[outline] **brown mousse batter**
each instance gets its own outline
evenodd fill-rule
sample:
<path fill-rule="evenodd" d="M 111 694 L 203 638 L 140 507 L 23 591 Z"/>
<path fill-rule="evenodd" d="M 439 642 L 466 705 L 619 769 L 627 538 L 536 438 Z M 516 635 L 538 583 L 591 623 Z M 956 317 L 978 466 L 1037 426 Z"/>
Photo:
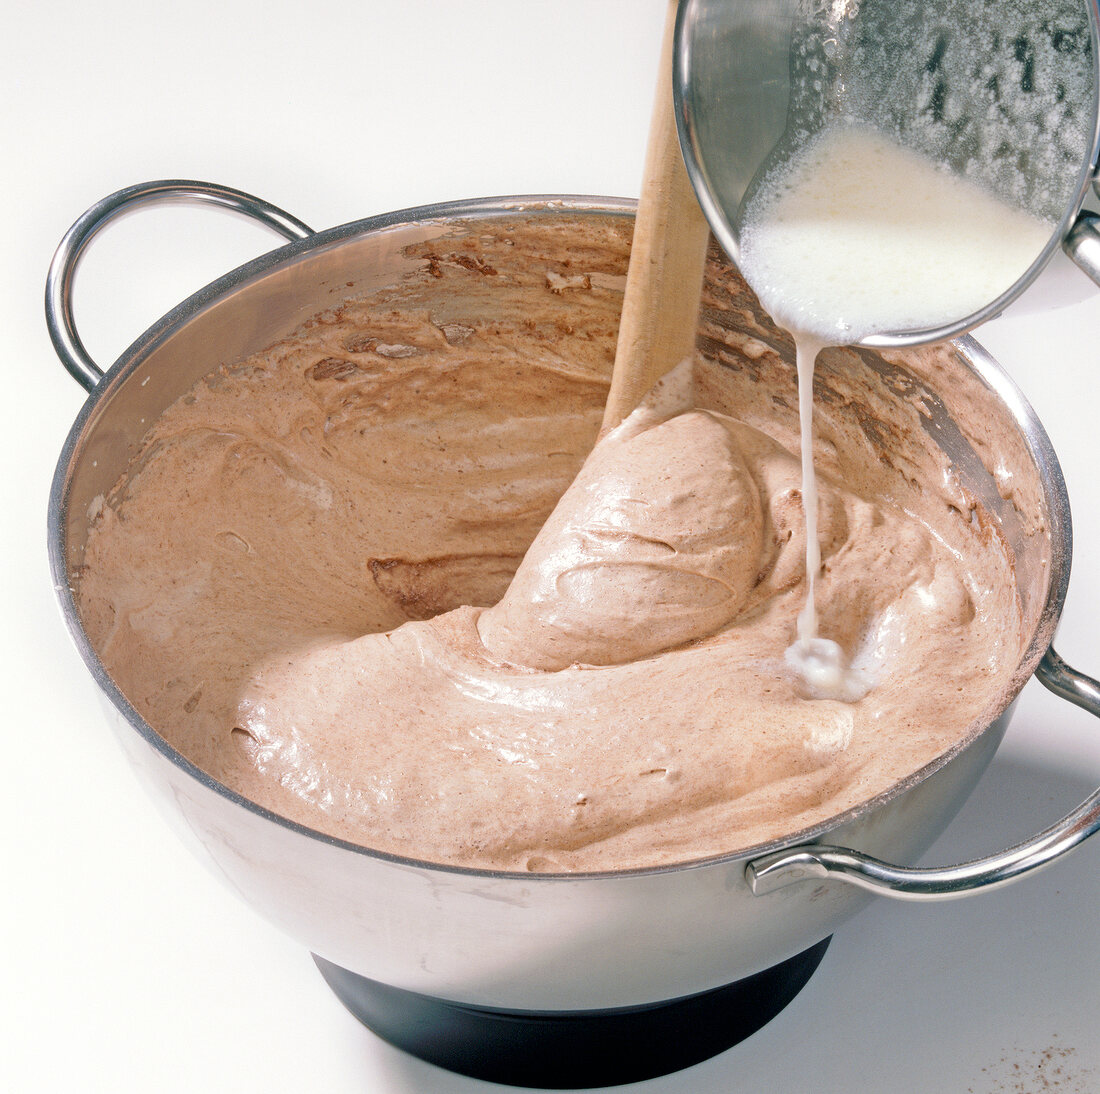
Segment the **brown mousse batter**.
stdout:
<path fill-rule="evenodd" d="M 506 870 L 608 870 L 681 862 L 747 848 L 816 823 L 874 796 L 944 752 L 997 703 L 1021 653 L 1019 610 L 1005 547 L 932 446 L 910 444 L 911 405 L 853 414 L 842 357 L 823 371 L 828 393 L 818 426 L 823 571 L 817 588 L 821 633 L 842 644 L 870 690 L 855 703 L 805 698 L 784 659 L 804 597 L 804 548 L 795 417 L 786 394 L 765 391 L 760 370 L 780 366 L 772 345 L 710 329 L 711 353 L 662 382 L 640 409 L 592 449 L 607 388 L 629 243 L 627 226 L 612 218 L 557 234 L 517 222 L 470 234 L 454 254 L 424 253 L 414 275 L 317 318 L 264 354 L 212 373 L 154 423 L 141 453 L 104 503 L 91 531 L 77 590 L 86 628 L 110 673 L 147 721 L 210 775 L 283 816 L 374 849 L 431 861 Z M 883 449 L 890 434 L 905 456 Z"/>

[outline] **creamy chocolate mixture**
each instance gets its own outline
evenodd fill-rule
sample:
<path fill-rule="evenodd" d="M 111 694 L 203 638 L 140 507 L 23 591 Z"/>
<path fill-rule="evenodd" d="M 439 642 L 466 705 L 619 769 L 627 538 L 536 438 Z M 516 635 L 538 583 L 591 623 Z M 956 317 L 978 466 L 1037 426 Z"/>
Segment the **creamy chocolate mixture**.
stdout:
<path fill-rule="evenodd" d="M 1010 559 L 1000 537 L 920 425 L 918 400 L 892 397 L 854 351 L 827 351 L 819 365 L 820 633 L 840 643 L 868 686 L 857 702 L 807 698 L 784 658 L 806 590 L 793 371 L 764 330 L 734 333 L 723 316 L 747 314 L 743 288 L 711 270 L 699 360 L 668 377 L 629 419 L 594 446 L 612 361 L 630 226 L 610 218 L 549 229 L 520 220 L 455 236 L 455 252 L 410 252 L 419 269 L 396 286 L 344 304 L 258 357 L 216 370 L 156 421 L 139 456 L 102 506 L 89 537 L 77 593 L 86 628 L 110 673 L 147 721 L 210 775 L 279 814 L 375 849 L 427 860 L 508 870 L 607 870 L 686 861 L 746 848 L 819 822 L 872 797 L 949 749 L 996 706 L 1021 654 L 1021 627 Z M 942 349 L 904 358 L 935 377 Z"/>

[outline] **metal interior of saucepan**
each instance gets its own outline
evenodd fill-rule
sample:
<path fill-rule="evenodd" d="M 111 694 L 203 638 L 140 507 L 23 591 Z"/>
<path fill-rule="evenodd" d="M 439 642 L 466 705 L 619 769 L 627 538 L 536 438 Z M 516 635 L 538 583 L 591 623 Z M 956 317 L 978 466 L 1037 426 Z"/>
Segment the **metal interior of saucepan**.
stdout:
<path fill-rule="evenodd" d="M 49 528 L 51 566 L 68 626 L 96 682 L 135 731 L 177 767 L 256 814 L 331 844 L 337 841 L 270 814 L 207 777 L 148 726 L 113 683 L 85 636 L 71 587 L 97 500 L 118 480 L 152 420 L 208 371 L 264 349 L 313 315 L 347 298 L 397 281 L 423 266 L 423 258 L 408 258 L 410 245 L 523 216 L 560 223 L 604 217 L 633 218 L 633 202 L 598 198 L 517 198 L 451 203 L 372 218 L 323 232 L 245 265 L 191 297 L 140 337 L 109 371 L 78 415 L 60 458 L 50 497 Z M 965 338 L 943 352 L 942 371 L 934 382 L 909 373 L 904 358 L 861 349 L 853 359 L 882 390 L 919 405 L 922 434 L 948 454 L 961 481 L 998 525 L 1015 561 L 1028 640 L 1011 688 L 989 721 L 1006 708 L 1033 670 L 1052 639 L 1068 583 L 1070 555 L 1069 509 L 1060 469 L 1045 432 L 1016 386 L 977 344 Z M 744 382 L 760 382 L 736 347 L 745 337 L 782 347 L 784 337 L 762 313 L 732 268 L 715 253 L 710 263 L 700 339 L 702 353 L 744 373 Z M 978 726 L 948 754 L 859 809 L 754 851 L 812 839 L 914 787 L 969 745 L 984 727 Z M 965 390 L 983 401 L 982 436 L 966 436 L 952 414 L 953 401 Z M 988 438 L 1010 438 L 1015 467 L 988 467 Z M 772 379 L 793 391 L 794 377 L 789 355 Z M 369 855 L 377 853 L 346 843 L 345 847 Z"/>

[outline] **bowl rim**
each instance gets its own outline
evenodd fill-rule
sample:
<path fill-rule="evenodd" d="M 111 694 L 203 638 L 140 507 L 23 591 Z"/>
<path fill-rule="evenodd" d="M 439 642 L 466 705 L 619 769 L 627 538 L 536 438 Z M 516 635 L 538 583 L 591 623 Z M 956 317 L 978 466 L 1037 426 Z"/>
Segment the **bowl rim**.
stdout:
<path fill-rule="evenodd" d="M 924 782 L 983 736 L 1011 706 L 1053 640 L 1068 588 L 1072 550 L 1071 514 L 1064 477 L 1048 434 L 1018 385 L 977 341 L 967 334 L 950 341 L 957 354 L 992 394 L 1000 400 L 1017 424 L 1044 483 L 1048 509 L 1045 533 L 1051 542 L 1047 593 L 1028 643 L 992 717 L 976 719 L 961 738 L 935 758 L 875 796 L 825 820 L 768 841 L 721 854 L 669 863 L 624 869 L 541 873 L 465 866 L 394 854 L 336 837 L 276 813 L 209 775 L 160 735 L 133 706 L 111 678 L 85 632 L 77 610 L 65 550 L 69 483 L 87 430 L 98 411 L 148 356 L 193 318 L 225 296 L 283 266 L 366 235 L 415 224 L 480 220 L 526 213 L 606 215 L 634 218 L 636 199 L 570 194 L 537 194 L 454 200 L 392 211 L 343 224 L 284 245 L 247 262 L 201 288 L 157 320 L 120 355 L 83 403 L 66 437 L 51 482 L 47 516 L 48 556 L 54 588 L 67 630 L 96 685 L 133 730 L 162 757 L 210 791 L 262 819 L 329 846 L 392 865 L 484 878 L 521 880 L 528 884 L 644 877 L 692 869 L 738 865 L 785 848 L 821 841 L 822 836 L 859 820 Z"/>

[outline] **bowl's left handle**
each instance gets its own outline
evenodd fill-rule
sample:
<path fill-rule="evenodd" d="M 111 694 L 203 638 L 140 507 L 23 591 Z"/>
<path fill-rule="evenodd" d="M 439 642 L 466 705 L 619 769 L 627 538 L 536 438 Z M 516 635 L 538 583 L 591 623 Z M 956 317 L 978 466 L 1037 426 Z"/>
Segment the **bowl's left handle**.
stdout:
<path fill-rule="evenodd" d="M 909 868 L 892 865 L 852 849 L 811 844 L 785 849 L 753 860 L 746 868 L 746 878 L 754 893 L 760 895 L 809 879 L 838 878 L 881 895 L 910 900 L 931 900 L 958 897 L 1000 886 L 1053 862 L 1100 830 L 1100 789 L 1064 818 L 1026 842 L 984 859 L 945 868 Z M 1050 648 L 1035 674 L 1049 690 L 1100 718 L 1100 683 L 1070 667 Z"/>
<path fill-rule="evenodd" d="M 107 224 L 123 214 L 153 203 L 184 202 L 212 204 L 250 217 L 268 226 L 291 242 L 314 235 L 312 229 L 288 213 L 254 196 L 232 188 L 199 181 L 181 180 L 159 180 L 127 187 L 106 197 L 87 210 L 72 226 L 62 240 L 52 260 L 46 283 L 45 304 L 47 327 L 56 352 L 69 373 L 89 392 L 98 384 L 104 373 L 87 352 L 77 332 L 73 318 L 72 291 L 75 272 L 90 241 Z"/>

